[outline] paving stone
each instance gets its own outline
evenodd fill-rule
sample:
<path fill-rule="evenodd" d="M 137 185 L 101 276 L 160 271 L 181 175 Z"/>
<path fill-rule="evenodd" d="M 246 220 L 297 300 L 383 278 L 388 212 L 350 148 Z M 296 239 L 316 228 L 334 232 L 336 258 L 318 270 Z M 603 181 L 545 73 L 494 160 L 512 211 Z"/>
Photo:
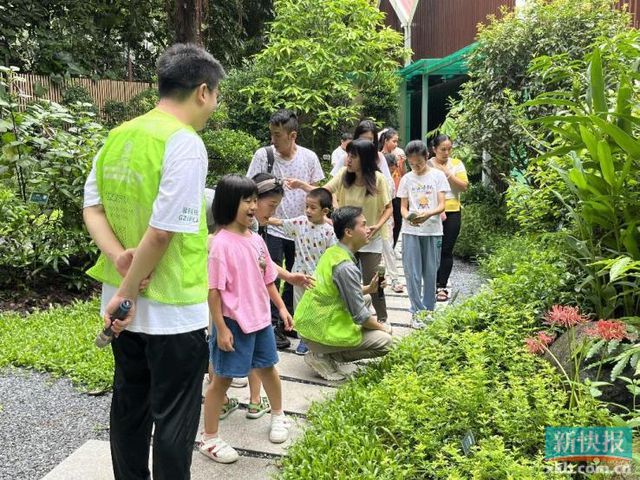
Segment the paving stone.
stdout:
<path fill-rule="evenodd" d="M 305 422 L 303 419 L 292 416 L 288 416 L 293 426 L 290 430 L 290 438 L 285 442 L 281 444 L 277 444 L 271 443 L 268 439 L 269 435 L 271 415 L 265 415 L 258 419 L 246 419 L 244 410 L 239 409 L 230 414 L 226 419 L 220 421 L 219 428 L 219 434 L 225 441 L 235 448 L 278 455 L 284 455 L 288 446 L 302 433 L 302 427 Z M 200 423 L 198 428 L 198 432 L 204 431 L 204 417 L 201 413 Z"/>
<path fill-rule="evenodd" d="M 114 480 L 112 469 L 109 443 L 107 441 L 89 440 L 45 476 L 42 480 Z M 240 479 L 245 480 L 262 480 L 268 478 L 277 471 L 275 460 L 267 458 L 241 457 L 236 463 L 229 465 L 221 465 L 208 459 L 194 450 L 191 472 L 192 480 Z"/>
<path fill-rule="evenodd" d="M 335 389 L 330 387 L 300 383 L 286 380 L 281 381 L 282 387 L 283 403 L 285 411 L 301 414 L 306 414 L 312 402 L 317 401 L 321 401 L 335 394 Z M 234 396 L 243 404 L 248 404 L 250 400 L 249 387 L 248 386 L 241 388 L 229 388 L 229 395 Z M 300 362 L 303 362 L 303 357 L 298 356 Z M 263 388 L 261 395 L 266 396 Z"/>
<path fill-rule="evenodd" d="M 304 362 L 303 357 L 296 354 L 279 351 L 280 361 L 277 366 L 280 376 L 288 377 L 306 381 L 325 386 L 336 386 L 340 383 L 334 382 L 329 382 L 316 375 Z M 345 364 L 344 369 L 347 371 L 355 370 L 355 368 Z"/>

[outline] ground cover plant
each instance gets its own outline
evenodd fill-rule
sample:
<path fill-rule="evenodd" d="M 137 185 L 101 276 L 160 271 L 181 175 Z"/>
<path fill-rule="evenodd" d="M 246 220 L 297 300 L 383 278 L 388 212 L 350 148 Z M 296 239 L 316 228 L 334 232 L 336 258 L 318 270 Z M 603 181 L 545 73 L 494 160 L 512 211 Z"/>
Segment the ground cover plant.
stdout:
<path fill-rule="evenodd" d="M 37 312 L 24 316 L 14 313 L 0 313 L 0 368 L 10 365 L 49 372 L 56 376 L 64 376 L 69 378 L 81 389 L 91 391 L 103 391 L 111 389 L 113 372 L 113 359 L 110 349 L 97 349 L 94 344 L 95 337 L 101 326 L 98 300 L 83 302 L 75 302 L 70 305 Z"/>
<path fill-rule="evenodd" d="M 567 270 L 557 239 L 553 237 L 536 240 L 514 237 L 503 243 L 482 268 L 494 278 L 479 294 L 459 305 L 447 309 L 430 328 L 409 337 L 378 364 L 339 391 L 334 401 L 316 405 L 309 413 L 310 425 L 305 434 L 290 450 L 283 462 L 282 478 L 330 479 L 335 478 L 389 479 L 394 478 L 484 478 L 494 480 L 512 478 L 554 478 L 554 474 L 547 472 L 542 459 L 544 448 L 544 427 L 558 425 L 607 425 L 612 423 L 606 409 L 593 398 L 586 398 L 579 408 L 568 409 L 569 394 L 552 365 L 529 354 L 524 347 L 524 338 L 536 328 L 542 315 L 551 304 L 569 299 L 573 278 Z M 465 455 L 460 442 L 471 431 L 477 442 L 472 455 Z"/>

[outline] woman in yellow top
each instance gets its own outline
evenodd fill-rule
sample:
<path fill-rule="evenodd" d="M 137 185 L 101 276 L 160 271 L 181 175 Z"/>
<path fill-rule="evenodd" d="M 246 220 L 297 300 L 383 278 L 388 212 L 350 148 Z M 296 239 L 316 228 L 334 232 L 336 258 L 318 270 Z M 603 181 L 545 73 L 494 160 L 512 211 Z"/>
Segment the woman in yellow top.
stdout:
<path fill-rule="evenodd" d="M 468 178 L 464 164 L 459 159 L 451 158 L 452 142 L 448 135 L 438 135 L 431 141 L 431 149 L 433 157 L 429 160 L 430 165 L 442 171 L 447 178 L 451 189 L 445 196 L 445 212 L 446 218 L 443 222 L 443 233 L 440 264 L 437 275 L 437 301 L 446 301 L 450 298 L 447 286 L 453 263 L 453 249 L 461 228 L 461 212 L 460 193 L 466 191 L 468 187 Z"/>
<path fill-rule="evenodd" d="M 347 159 L 345 165 L 324 187 L 334 194 L 339 207 L 348 206 L 354 206 L 361 207 L 369 228 L 368 243 L 358 251 L 356 256 L 360 261 L 364 284 L 369 284 L 376 273 L 382 257 L 383 240 L 381 236 L 381 230 L 392 214 L 391 200 L 387 181 L 377 166 L 378 151 L 373 142 L 362 139 L 356 139 L 347 145 Z M 387 320 L 386 304 L 384 297 L 373 294 L 372 303 L 374 307 L 379 321 L 383 322 Z"/>

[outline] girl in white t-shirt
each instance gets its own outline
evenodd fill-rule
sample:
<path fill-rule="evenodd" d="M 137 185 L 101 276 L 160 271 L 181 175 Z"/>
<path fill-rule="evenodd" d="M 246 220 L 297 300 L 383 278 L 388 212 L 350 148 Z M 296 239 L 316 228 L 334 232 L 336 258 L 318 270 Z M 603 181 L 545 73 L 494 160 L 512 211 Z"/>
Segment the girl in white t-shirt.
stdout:
<path fill-rule="evenodd" d="M 401 212 L 403 219 L 402 232 L 402 255 L 408 293 L 411 305 L 412 328 L 421 328 L 426 326 L 420 317 L 424 315 L 429 319 L 435 307 L 436 295 L 436 279 L 440 257 L 440 251 L 443 231 L 440 213 L 444 211 L 445 201 L 445 193 L 450 189 L 445 175 L 439 170 L 427 165 L 428 153 L 426 145 L 421 140 L 414 140 L 407 145 L 405 149 L 408 162 L 412 170 L 400 180 L 397 196 L 401 199 Z"/>

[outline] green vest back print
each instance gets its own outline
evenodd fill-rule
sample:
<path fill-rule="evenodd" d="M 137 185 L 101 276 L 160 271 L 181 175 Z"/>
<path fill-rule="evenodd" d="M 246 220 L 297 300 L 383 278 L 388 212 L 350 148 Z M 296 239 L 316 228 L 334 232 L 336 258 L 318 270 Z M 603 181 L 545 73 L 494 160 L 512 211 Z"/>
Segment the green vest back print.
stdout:
<path fill-rule="evenodd" d="M 148 113 L 123 124 L 111 132 L 96 162 L 96 171 L 98 188 L 107 218 L 116 236 L 125 248 L 132 248 L 138 245 L 148 227 L 154 201 L 158 193 L 161 177 L 165 148 L 168 139 L 179 130 L 192 128 L 180 122 L 174 117 L 155 108 Z M 206 301 L 208 290 L 206 264 L 207 252 L 206 248 L 207 233 L 204 200 L 200 213 L 198 234 L 174 233 L 167 250 L 153 272 L 149 286 L 141 295 L 155 301 L 168 304 L 185 305 Z M 102 253 L 95 266 L 87 272 L 93 278 L 107 284 L 119 286 L 122 280 L 115 267 Z M 194 215 L 185 210 L 184 215 Z"/>

